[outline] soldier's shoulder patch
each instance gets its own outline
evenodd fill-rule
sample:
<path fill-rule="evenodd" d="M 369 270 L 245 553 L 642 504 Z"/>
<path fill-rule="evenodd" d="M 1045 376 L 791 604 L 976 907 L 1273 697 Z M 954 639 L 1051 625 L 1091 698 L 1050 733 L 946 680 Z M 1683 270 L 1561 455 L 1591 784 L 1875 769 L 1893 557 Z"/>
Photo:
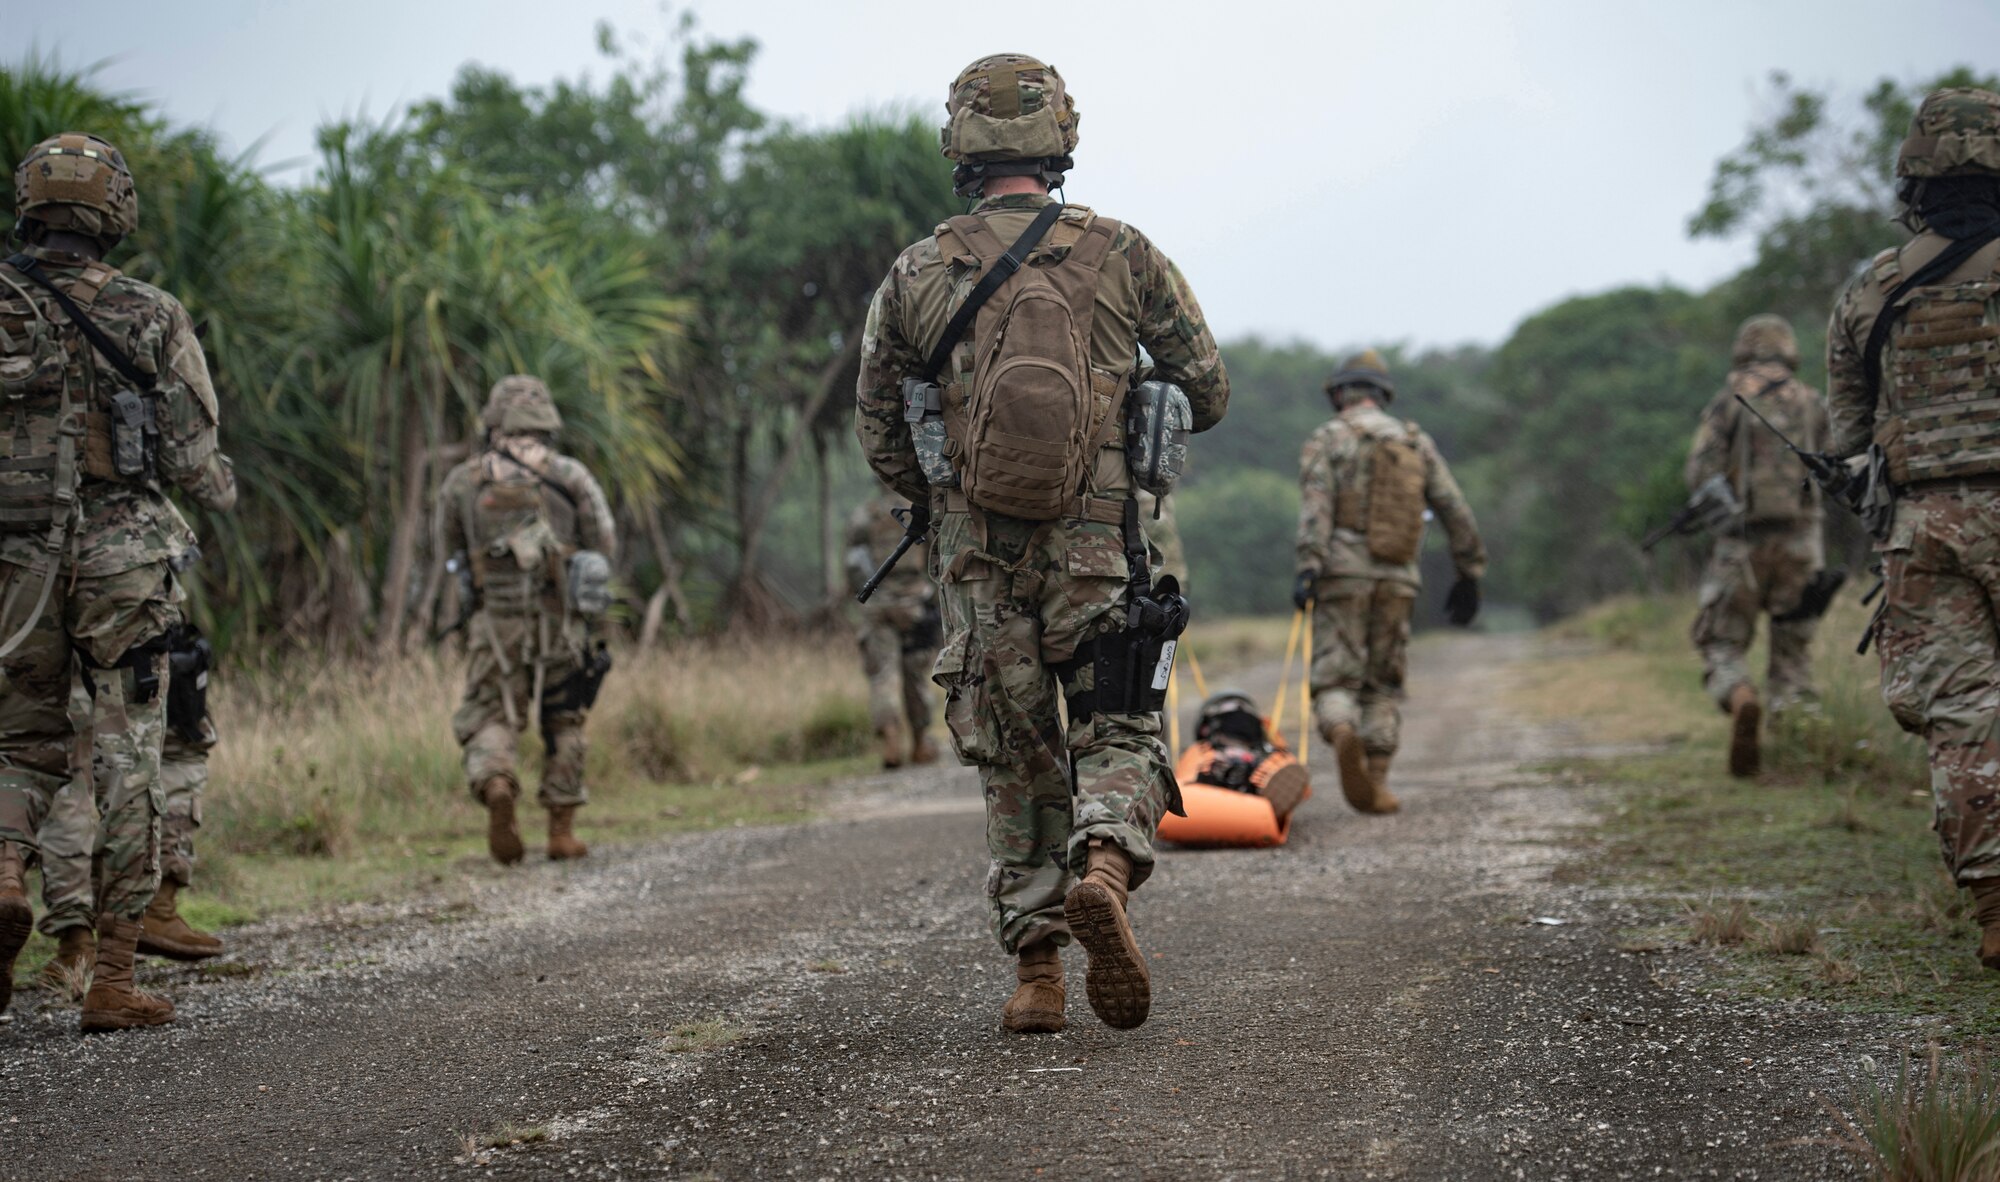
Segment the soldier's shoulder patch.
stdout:
<path fill-rule="evenodd" d="M 1866 272 L 1877 282 L 1886 286 L 1894 283 L 1900 274 L 1901 269 L 1900 262 L 1901 247 L 1892 247 L 1879 252 L 1871 261 Z"/>

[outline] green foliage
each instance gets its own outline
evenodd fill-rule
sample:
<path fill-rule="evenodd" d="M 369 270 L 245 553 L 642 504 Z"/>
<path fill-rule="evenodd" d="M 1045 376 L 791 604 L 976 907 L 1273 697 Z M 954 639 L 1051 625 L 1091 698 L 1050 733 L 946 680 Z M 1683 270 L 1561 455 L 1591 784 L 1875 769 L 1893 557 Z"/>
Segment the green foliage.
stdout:
<path fill-rule="evenodd" d="M 1189 560 L 1190 600 L 1203 618 L 1289 612 L 1293 541 L 1298 513 L 1298 488 L 1290 476 L 1269 468 L 1237 468 L 1194 484 L 1175 497 L 1177 519 Z"/>
<path fill-rule="evenodd" d="M 1879 1182 L 1986 1182 L 2000 1174 L 2000 1076 L 1982 1051 L 1948 1064 L 1940 1048 L 1933 1042 L 1923 1076 L 1915 1074 L 1905 1052 L 1896 1077 L 1886 1085 L 1872 1075 L 1864 1077 L 1850 1104 L 1853 1114 L 1839 1113 L 1845 1134 L 1840 1142 Z"/>

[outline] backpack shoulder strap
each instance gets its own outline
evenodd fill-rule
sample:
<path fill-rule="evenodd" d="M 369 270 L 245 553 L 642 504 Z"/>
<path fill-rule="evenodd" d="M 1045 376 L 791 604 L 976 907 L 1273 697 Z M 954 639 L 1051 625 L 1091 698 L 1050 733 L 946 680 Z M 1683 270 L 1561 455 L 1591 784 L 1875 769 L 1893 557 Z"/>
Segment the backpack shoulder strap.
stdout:
<path fill-rule="evenodd" d="M 1117 220 L 1096 216 L 1071 248 L 1064 265 L 1080 267 L 1091 274 L 1100 270 L 1122 225 Z"/>
<path fill-rule="evenodd" d="M 1885 296 L 1883 306 L 1871 328 L 1863 353 L 1863 378 L 1871 398 L 1879 398 L 1880 358 L 1891 331 L 1906 310 L 1900 303 L 1916 289 L 1940 282 L 1971 258 L 2000 238 L 2000 230 L 1990 230 L 1952 243 L 1938 255 L 1911 274 Z"/>

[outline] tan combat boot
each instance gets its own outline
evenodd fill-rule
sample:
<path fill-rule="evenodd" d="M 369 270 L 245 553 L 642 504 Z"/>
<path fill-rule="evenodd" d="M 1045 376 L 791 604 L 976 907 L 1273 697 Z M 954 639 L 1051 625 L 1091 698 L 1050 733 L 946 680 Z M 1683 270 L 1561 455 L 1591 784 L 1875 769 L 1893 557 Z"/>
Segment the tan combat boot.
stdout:
<path fill-rule="evenodd" d="M 106 917 L 99 920 L 96 963 L 90 988 L 84 999 L 81 1018 L 81 1030 L 86 1033 L 165 1024 L 174 1018 L 174 1007 L 166 999 L 138 990 L 133 983 L 133 963 L 141 927 L 137 922 Z"/>
<path fill-rule="evenodd" d="M 1390 791 L 1387 785 L 1389 769 L 1393 756 L 1387 753 L 1370 753 L 1367 758 L 1370 780 L 1373 790 L 1373 804 L 1368 811 L 1378 814 L 1391 814 L 1400 810 L 1400 802 Z"/>
<path fill-rule="evenodd" d="M 78 924 L 61 929 L 57 953 L 42 969 L 41 976 L 44 987 L 74 1001 L 80 1001 L 87 992 L 96 957 L 95 933 L 86 925 Z"/>
<path fill-rule="evenodd" d="M 25 891 L 25 871 L 21 849 L 15 843 L 0 841 L 0 1012 L 4 1012 L 11 999 L 14 962 L 33 930 L 33 912 Z"/>
<path fill-rule="evenodd" d="M 1341 723 L 1334 727 L 1330 740 L 1334 748 L 1343 795 L 1353 808 L 1362 812 L 1373 812 L 1375 792 L 1367 764 L 1367 757 L 1357 733 L 1352 725 Z"/>
<path fill-rule="evenodd" d="M 1973 881 L 1970 887 L 1974 903 L 1974 914 L 1982 929 L 1982 937 L 1979 958 L 1983 966 L 1989 969 L 2000 970 L 2000 879 L 1988 878 Z"/>
<path fill-rule="evenodd" d="M 573 835 L 574 818 L 578 805 L 565 805 L 550 807 L 549 814 L 547 856 L 550 860 L 580 859 L 588 855 L 588 847 Z"/>
<path fill-rule="evenodd" d="M 1730 695 L 1728 708 L 1732 721 L 1728 763 L 1730 773 L 1734 776 L 1747 778 L 1756 776 L 1760 769 L 1759 730 L 1762 714 L 1762 708 L 1755 688 L 1747 683 L 1738 685 Z"/>
<path fill-rule="evenodd" d="M 886 769 L 896 769 L 902 767 L 911 754 L 907 726 L 896 721 L 877 730 L 882 756 L 882 766 Z"/>
<path fill-rule="evenodd" d="M 937 744 L 928 733 L 923 733 L 917 740 L 911 758 L 911 763 L 917 765 L 931 765 L 939 759 L 940 752 Z"/>
<path fill-rule="evenodd" d="M 1126 915 L 1132 861 L 1121 848 L 1093 838 L 1088 846 L 1086 875 L 1067 894 L 1064 913 L 1073 935 L 1087 951 L 1086 994 L 1092 1009 L 1101 1020 L 1114 1028 L 1129 1029 L 1144 1024 L 1150 1009 L 1150 977 Z"/>
<path fill-rule="evenodd" d="M 163 880 L 142 918 L 138 949 L 142 953 L 183 961 L 197 961 L 221 954 L 224 942 L 212 934 L 193 928 L 177 911 L 177 884 Z"/>
<path fill-rule="evenodd" d="M 1058 945 L 1053 938 L 1045 938 L 1020 947 L 1017 953 L 1017 987 L 1003 1008 L 1003 1026 L 1010 1031 L 1020 1033 L 1053 1033 L 1062 1031 L 1066 1026 L 1064 973 Z"/>
<path fill-rule="evenodd" d="M 525 852 L 515 813 L 515 802 L 519 793 L 518 786 L 509 775 L 494 775 L 481 784 L 480 795 L 489 813 L 488 838 L 489 851 L 496 861 L 505 866 L 521 862 Z"/>

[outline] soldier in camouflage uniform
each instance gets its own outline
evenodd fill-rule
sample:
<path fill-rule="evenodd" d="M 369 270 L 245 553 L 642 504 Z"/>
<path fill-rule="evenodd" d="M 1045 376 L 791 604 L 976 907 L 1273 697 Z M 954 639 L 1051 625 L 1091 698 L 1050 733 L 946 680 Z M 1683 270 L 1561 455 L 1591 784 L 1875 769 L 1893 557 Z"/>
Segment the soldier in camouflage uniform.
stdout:
<path fill-rule="evenodd" d="M 537 801 L 549 812 L 548 858 L 557 860 L 584 857 L 588 848 L 573 833 L 575 810 L 586 802 L 584 722 L 608 662 L 591 638 L 594 608 L 572 594 L 580 570 L 595 562 L 607 568 L 615 547 L 615 528 L 606 497 L 593 475 L 579 462 L 552 449 L 562 422 L 545 385 L 535 377 L 514 374 L 497 382 L 482 415 L 486 447 L 448 473 L 437 499 L 436 520 L 437 552 L 464 556 L 475 610 L 466 622 L 467 664 L 464 698 L 453 720 L 471 792 L 487 809 L 489 850 L 497 861 L 511 865 L 525 856 L 514 808 L 522 790 L 517 768 L 517 736 L 539 718 L 546 752 Z"/>
<path fill-rule="evenodd" d="M 97 963 L 80 1021 L 87 1032 L 171 1021 L 172 1004 L 132 988 L 132 963 L 144 911 L 158 884 L 161 748 L 170 678 L 167 638 L 182 621 L 182 593 L 174 565 L 190 557 L 194 537 L 165 491 L 176 487 L 207 508 L 226 511 L 237 496 L 232 470 L 217 448 L 216 396 L 187 312 L 170 296 L 104 265 L 101 257 L 137 224 L 137 199 L 121 155 L 96 137 L 69 133 L 37 144 L 16 173 L 17 234 L 25 249 L 0 268 L 0 381 L 16 406 L 8 462 L 0 468 L 0 705 L 0 1005 L 7 999 L 13 962 L 28 934 L 31 913 L 22 888 L 23 851 L 34 849 L 51 802 L 72 777 L 70 695 L 79 667 L 91 690 L 98 812 Z"/>
<path fill-rule="evenodd" d="M 1308 438 L 1300 460 L 1301 505 L 1296 547 L 1295 605 L 1313 612 L 1314 649 L 1310 674 L 1317 728 L 1336 754 L 1344 796 L 1363 813 L 1392 814 L 1401 806 L 1387 786 L 1387 771 L 1400 743 L 1400 714 L 1413 603 L 1422 583 L 1418 564 L 1426 506 L 1444 525 L 1459 578 L 1446 602 L 1453 623 L 1469 626 L 1476 614 L 1486 555 L 1472 513 L 1435 444 L 1416 424 L 1395 419 L 1382 406 L 1394 396 L 1394 383 L 1378 353 L 1370 349 L 1349 359 L 1324 385 L 1337 414 Z"/>
<path fill-rule="evenodd" d="M 1114 442 L 1087 454 L 1085 487 L 1056 521 L 1027 520 L 972 506 L 961 487 L 931 487 L 914 444 L 899 383 L 922 376 L 949 320 L 987 270 L 961 232 L 948 224 L 903 252 L 875 296 L 867 322 L 858 395 L 857 435 L 873 470 L 903 498 L 929 501 L 935 524 L 931 561 L 942 595 L 946 639 L 934 676 L 948 690 L 947 721 L 960 761 L 978 767 L 985 790 L 992 927 L 1002 948 L 1017 958 L 1018 987 L 1003 1009 L 1003 1025 L 1021 1033 L 1055 1031 L 1063 1027 L 1064 988 L 1059 948 L 1076 935 L 1090 955 L 1086 989 L 1094 1011 L 1113 1026 L 1137 1026 L 1148 1013 L 1151 986 L 1126 916 L 1126 898 L 1154 869 L 1153 835 L 1175 789 L 1158 713 L 1096 712 L 1090 654 L 1098 639 L 1126 628 L 1129 566 L 1122 522 L 1132 483 L 1123 449 Z M 1104 415 L 1118 414 L 1141 343 L 1154 360 L 1157 378 L 1181 385 L 1193 408 L 1193 430 L 1207 430 L 1223 417 L 1229 392 L 1217 348 L 1188 285 L 1172 262 L 1137 230 L 1069 205 L 1055 219 L 1022 268 L 1060 270 L 1080 242 L 1100 259 L 1086 349 L 1089 386 Z M 1025 55 L 996 55 L 964 69 L 948 93 L 944 146 L 961 192 L 981 198 L 972 213 L 990 240 L 1012 243 L 1045 214 L 1076 141 L 1077 110 L 1056 70 Z M 966 403 L 977 369 L 973 334 L 967 333 L 939 371 L 946 422 Z M 1072 705 L 1064 730 L 1057 695 Z M 988 310 L 1010 298 L 1002 285 Z"/>
<path fill-rule="evenodd" d="M 2000 94 L 1949 88 L 1923 100 L 1895 165 L 1906 222 L 1919 231 L 1909 243 L 1878 254 L 1839 296 L 1828 329 L 1830 450 L 1838 456 L 1866 456 L 1876 486 L 1893 489 L 1892 516 L 1883 521 L 1878 497 L 1869 504 L 1888 586 L 1877 630 L 1884 698 L 1900 725 L 1928 742 L 1936 823 L 1945 861 L 1958 884 L 1971 890 L 1983 935 L 1979 956 L 1986 967 L 2000 969 L 2000 637 L 1993 607 L 2000 602 L 2000 312 Z"/>
<path fill-rule="evenodd" d="M 936 590 L 926 574 L 927 546 L 919 542 L 860 607 L 859 645 L 870 688 L 870 714 L 886 768 L 936 762 L 937 748 L 929 733 L 932 712 L 930 674 L 940 646 L 941 626 Z M 886 493 L 858 507 L 849 522 L 846 568 L 852 590 L 858 591 L 899 542 L 905 530 L 890 510 L 902 508 L 903 502 Z"/>
<path fill-rule="evenodd" d="M 1731 371 L 1703 414 L 1686 463 L 1685 480 L 1691 494 L 1718 476 L 1726 481 L 1742 511 L 1716 539 L 1701 586 L 1692 640 L 1704 663 L 1706 691 L 1733 722 L 1728 767 L 1737 776 L 1755 776 L 1759 762 L 1759 723 L 1764 709 L 1746 661 L 1760 612 L 1771 616 L 1767 687 L 1771 711 L 1814 698 L 1809 647 L 1825 602 L 1812 603 L 1807 591 L 1824 569 L 1821 496 L 1802 463 L 1770 428 L 1755 420 L 1737 399 L 1745 399 L 1803 450 L 1824 451 L 1827 426 L 1825 407 L 1819 392 L 1795 379 L 1799 348 L 1791 326 L 1779 316 L 1759 314 L 1742 324 L 1734 345 Z"/>

